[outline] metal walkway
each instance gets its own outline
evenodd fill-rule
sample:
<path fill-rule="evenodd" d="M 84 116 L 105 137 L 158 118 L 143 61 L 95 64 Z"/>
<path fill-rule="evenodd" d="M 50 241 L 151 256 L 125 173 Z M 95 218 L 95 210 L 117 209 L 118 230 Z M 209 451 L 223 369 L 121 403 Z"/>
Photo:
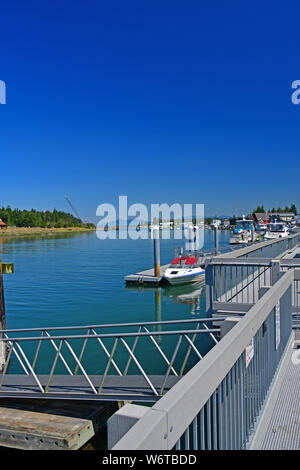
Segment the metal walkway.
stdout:
<path fill-rule="evenodd" d="M 300 350 L 294 349 L 293 342 L 288 347 L 276 380 L 267 401 L 266 406 L 250 448 L 254 450 L 300 450 Z"/>
<path fill-rule="evenodd" d="M 1 389 L 0 398 L 39 398 L 81 400 L 119 401 L 154 402 L 162 396 L 154 393 L 148 385 L 142 376 L 134 375 L 121 376 L 115 375 L 109 375 L 106 379 L 100 395 L 92 392 L 91 387 L 87 382 L 84 376 L 55 375 L 46 393 L 42 393 L 32 375 L 7 375 Z M 148 376 L 148 377 L 155 390 L 159 391 L 164 380 L 164 375 Z M 103 375 L 89 375 L 89 379 L 96 390 L 102 382 L 104 377 Z M 164 389 L 165 394 L 173 385 L 179 381 L 181 377 L 169 376 L 165 384 Z M 45 390 L 49 377 L 48 375 L 38 375 L 37 378 L 41 386 Z"/>
<path fill-rule="evenodd" d="M 39 328 L 16 330 L 0 330 L 0 347 L 5 353 L 1 359 L 0 388 L 0 397 L 27 398 L 46 398 L 88 400 L 145 401 L 155 402 L 180 380 L 184 373 L 202 359 L 201 346 L 201 335 L 209 336 L 214 343 L 218 342 L 215 336 L 219 332 L 219 328 L 208 328 L 207 323 L 212 323 L 212 318 L 195 318 L 186 320 L 158 321 L 134 323 L 93 325 L 88 326 Z"/>

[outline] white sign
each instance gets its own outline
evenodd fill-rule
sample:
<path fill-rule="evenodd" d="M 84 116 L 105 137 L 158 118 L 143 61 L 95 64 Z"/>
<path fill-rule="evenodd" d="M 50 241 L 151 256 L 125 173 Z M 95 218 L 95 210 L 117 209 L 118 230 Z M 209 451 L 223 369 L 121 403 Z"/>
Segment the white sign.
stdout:
<path fill-rule="evenodd" d="M 246 366 L 247 368 L 249 364 L 254 356 L 254 338 L 252 338 L 252 339 L 248 346 L 246 346 L 246 351 L 245 349 L 246 355 Z"/>
<path fill-rule="evenodd" d="M 275 349 L 277 350 L 280 343 L 280 302 L 279 300 L 276 304 L 275 309 Z"/>

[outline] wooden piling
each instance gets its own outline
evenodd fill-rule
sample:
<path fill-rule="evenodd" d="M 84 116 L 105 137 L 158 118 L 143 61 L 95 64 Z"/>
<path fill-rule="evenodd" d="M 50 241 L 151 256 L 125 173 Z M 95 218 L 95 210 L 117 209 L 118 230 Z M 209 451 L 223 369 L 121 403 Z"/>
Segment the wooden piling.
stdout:
<path fill-rule="evenodd" d="M 215 224 L 214 229 L 214 236 L 215 252 L 216 257 L 219 253 L 219 249 L 218 232 L 218 228 Z"/>
<path fill-rule="evenodd" d="M 159 228 L 153 228 L 152 233 L 153 237 L 154 251 L 154 273 L 155 277 L 160 277 L 160 243 L 159 232 Z"/>

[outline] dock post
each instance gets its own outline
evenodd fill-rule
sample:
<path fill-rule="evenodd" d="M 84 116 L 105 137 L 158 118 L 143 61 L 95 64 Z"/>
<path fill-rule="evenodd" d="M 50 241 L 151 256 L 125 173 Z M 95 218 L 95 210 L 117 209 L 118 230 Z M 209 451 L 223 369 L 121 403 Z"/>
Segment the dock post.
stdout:
<path fill-rule="evenodd" d="M 215 224 L 214 229 L 214 234 L 215 250 L 215 255 L 218 255 L 219 254 L 219 250 L 218 235 L 218 228 Z"/>
<path fill-rule="evenodd" d="M 271 284 L 271 286 L 275 284 L 279 278 L 280 276 L 280 260 L 276 259 L 273 259 L 270 264 Z"/>
<path fill-rule="evenodd" d="M 213 275 L 214 277 L 213 267 L 214 266 L 207 261 L 206 260 L 205 267 L 205 273 L 206 293 L 206 315 L 210 317 L 211 315 L 212 317 L 213 310 L 214 290 Z"/>
<path fill-rule="evenodd" d="M 194 228 L 193 226 L 189 226 L 189 251 L 192 252 L 193 252 L 195 248 L 194 247 L 194 239 L 195 237 L 194 232 Z"/>
<path fill-rule="evenodd" d="M 153 228 L 152 232 L 154 247 L 154 274 L 156 277 L 160 277 L 160 245 L 159 232 L 159 228 Z"/>

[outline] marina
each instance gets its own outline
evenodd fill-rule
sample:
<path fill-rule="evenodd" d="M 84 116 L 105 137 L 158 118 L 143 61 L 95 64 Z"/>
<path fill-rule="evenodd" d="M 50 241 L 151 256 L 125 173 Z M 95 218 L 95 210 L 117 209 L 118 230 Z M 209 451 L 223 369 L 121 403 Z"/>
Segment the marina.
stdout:
<path fill-rule="evenodd" d="M 223 320 L 221 324 L 221 339 L 195 367 L 159 401 L 151 409 L 146 411 L 115 445 L 113 449 L 131 448 L 134 442 L 134 449 L 187 449 L 191 450 L 212 449 L 299 449 L 299 416 L 296 405 L 289 406 L 300 385 L 299 361 L 291 358 L 296 358 L 299 339 L 299 235 L 295 234 L 285 239 L 264 242 L 242 249 L 213 258 L 206 268 L 206 282 L 207 310 L 217 317 L 223 312 Z M 152 431 L 143 434 L 142 429 L 146 422 Z M 161 417 L 166 416 L 167 428 Z M 130 404 L 126 414 L 130 417 Z"/>
<path fill-rule="evenodd" d="M 1 2 L 0 148 L 1 164 L 0 233 L 0 448 L 12 462 L 27 450 L 41 450 L 56 462 L 84 459 L 84 465 L 126 465 L 136 470 L 137 465 L 203 464 L 203 457 L 236 463 L 236 458 L 270 457 L 269 450 L 300 450 L 300 214 L 299 171 L 300 79 L 297 66 L 300 4 L 252 2 L 217 2 L 66 1 L 61 2 L 28 0 L 24 2 Z M 37 452 L 31 460 L 37 461 L 45 454 Z"/>
<path fill-rule="evenodd" d="M 170 264 L 160 266 L 160 278 L 155 276 L 161 256 L 165 260 L 165 254 L 158 252 L 155 240 L 147 241 L 153 257 L 154 268 L 139 273 L 133 279 L 125 277 L 127 295 L 133 294 L 137 300 L 145 297 L 155 299 L 154 320 L 112 323 L 80 323 L 76 326 L 67 326 L 65 318 L 56 326 L 26 327 L 1 327 L 1 349 L 0 400 L 17 400 L 18 408 L 3 408 L 3 417 L 9 424 L 17 415 L 26 428 L 25 433 L 15 425 L 7 425 L 0 419 L 0 443 L 18 448 L 81 448 L 98 434 L 91 430 L 91 422 L 83 416 L 76 416 L 80 439 L 74 442 L 65 438 L 67 430 L 55 435 L 47 427 L 41 426 L 41 420 L 46 419 L 46 410 L 22 409 L 23 400 L 63 400 L 70 403 L 81 401 L 93 402 L 102 417 L 99 429 L 109 436 L 107 445 L 117 449 L 161 448 L 168 449 L 205 449 L 270 448 L 274 445 L 268 435 L 275 419 L 279 430 L 280 391 L 285 383 L 276 378 L 280 366 L 280 375 L 297 373 L 297 368 L 285 370 L 286 354 L 292 355 L 297 345 L 300 308 L 300 295 L 298 291 L 300 242 L 298 232 L 285 238 L 260 242 L 235 250 L 230 250 L 228 232 L 223 252 L 219 253 L 219 234 L 210 230 L 207 254 L 200 262 L 205 265 L 205 280 L 167 287 L 161 279 Z M 268 313 L 277 298 L 281 299 L 280 342 L 276 340 L 274 361 L 270 362 L 269 382 L 259 379 L 254 397 L 241 375 L 250 373 L 262 378 L 260 367 L 264 365 L 254 351 L 260 351 L 263 341 L 260 332 L 250 349 L 249 327 L 241 326 L 252 321 L 256 328 L 265 328 L 273 335 Z M 166 405 L 179 390 L 185 395 L 189 393 L 191 405 L 186 419 L 179 420 L 181 403 L 174 416 L 170 409 L 170 420 L 175 419 L 173 426 L 175 433 L 166 440 L 159 437 L 164 430 L 158 422 L 154 437 L 149 436 L 142 421 L 151 419 L 151 411 Z M 195 316 L 174 316 L 163 319 L 164 312 L 162 296 L 177 308 L 181 306 Z M 119 421 L 117 403 L 135 425 L 129 428 L 121 410 L 127 432 L 120 435 L 120 429 L 114 423 Z M 234 403 L 244 403 L 245 411 L 235 411 L 226 404 L 234 383 Z M 207 405 L 193 419 L 194 408 L 201 410 L 201 403 L 206 403 L 205 389 L 214 390 L 212 397 L 207 396 L 212 415 L 209 419 Z M 12 284 L 16 271 L 15 260 L 13 264 L 3 264 L 2 273 L 10 273 L 8 286 Z M 92 235 L 81 235 L 71 239 L 75 243 L 93 243 Z M 210 442 L 201 427 L 201 413 L 213 435 Z M 191 394 L 194 381 L 201 382 L 201 396 Z M 218 385 L 213 385 L 217 379 L 223 384 L 231 383 L 224 397 Z M 201 377 L 206 363 L 211 364 L 213 376 Z M 263 397 L 272 396 L 273 378 L 277 398 L 272 399 L 272 407 Z M 243 351 L 249 350 L 249 367 L 243 363 Z M 263 409 L 263 420 L 258 421 L 258 435 L 253 431 L 255 422 L 261 414 Z M 219 356 L 218 350 L 222 351 L 222 371 L 216 366 Z M 229 425 L 228 419 L 237 419 L 234 434 Z M 176 251 L 175 240 L 168 242 L 169 250 Z M 64 423 L 75 425 L 72 415 Z M 219 428 L 224 418 L 229 428 Z M 234 344 L 243 350 L 236 356 Z M 230 366 L 233 357 L 239 358 L 236 365 Z M 2 319 L 9 319 L 2 306 Z M 256 323 L 255 313 L 258 308 L 260 320 Z M 245 336 L 246 343 L 239 340 L 237 335 Z M 282 446 L 279 441 L 287 438 L 285 434 L 275 443 Z M 219 414 L 222 410 L 228 415 L 226 419 Z M 197 258 L 183 257 L 183 262 Z M 288 448 L 293 448 L 292 441 L 287 441 Z M 175 258 L 173 265 L 177 267 L 179 258 Z M 213 403 L 219 403 L 217 413 Z M 249 421 L 245 429 L 245 415 Z M 140 419 L 134 419 L 137 412 Z M 5 431 L 10 426 L 10 434 Z"/>

